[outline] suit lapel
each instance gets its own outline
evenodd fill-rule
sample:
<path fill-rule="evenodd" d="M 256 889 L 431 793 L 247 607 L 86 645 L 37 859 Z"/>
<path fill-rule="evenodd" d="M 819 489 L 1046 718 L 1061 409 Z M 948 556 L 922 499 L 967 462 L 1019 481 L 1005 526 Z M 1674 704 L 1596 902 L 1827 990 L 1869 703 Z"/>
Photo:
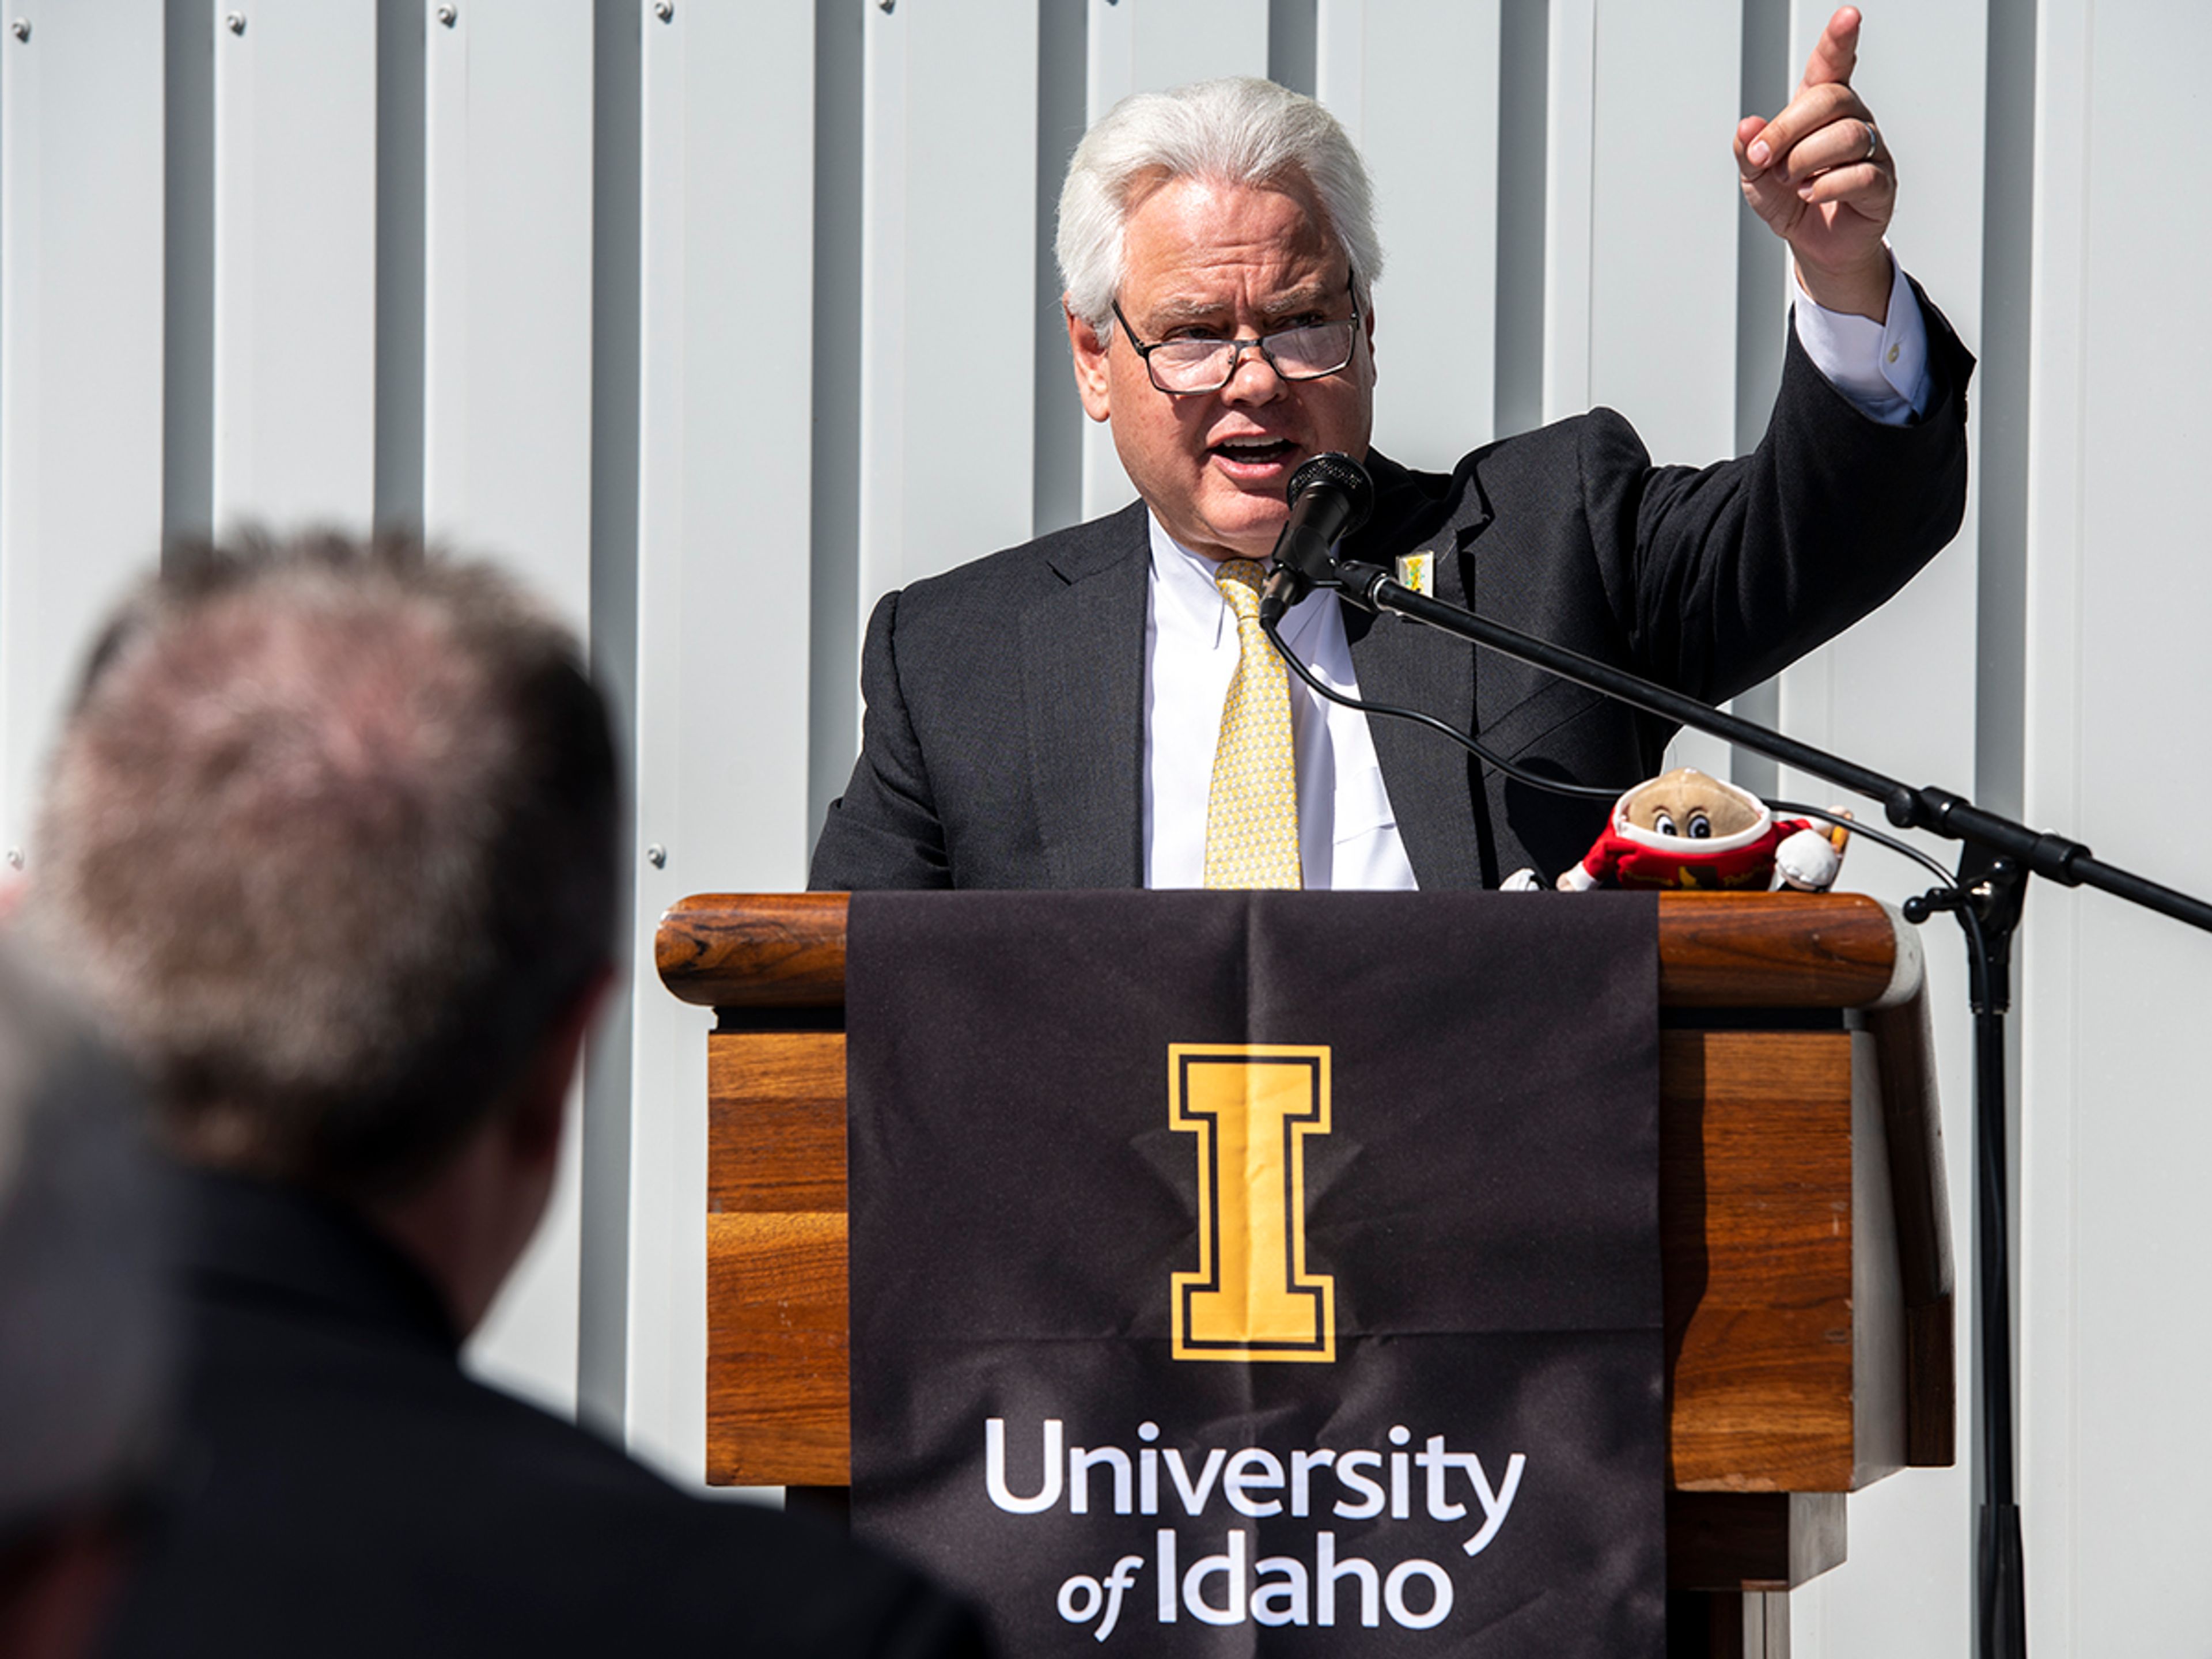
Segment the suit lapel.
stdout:
<path fill-rule="evenodd" d="M 1020 616 L 1020 647 L 1030 769 L 1039 834 L 1051 885 L 1078 890 L 1143 886 L 1144 641 L 1150 560 L 1146 512 L 1140 501 L 1085 529 L 1051 550 L 1048 562 L 1066 586 L 1031 604 Z M 1419 884 L 1431 890 L 1482 885 L 1469 757 L 1438 734 L 1399 720 L 1369 720 L 1400 836 Z M 1363 699 L 1417 708 L 1464 729 L 1475 713 L 1474 649 L 1427 628 L 1345 607 L 1346 630 Z M 1465 604 L 1458 552 L 1488 516 L 1475 489 L 1449 502 L 1398 503 L 1408 475 L 1378 455 L 1370 459 L 1384 492 L 1376 519 L 1353 556 L 1384 559 L 1383 540 L 1404 552 L 1422 545 L 1437 551 L 1438 597 Z"/>
<path fill-rule="evenodd" d="M 1403 720 L 1370 717 L 1368 721 L 1399 833 L 1417 879 L 1424 890 L 1471 888 L 1481 885 L 1471 805 L 1468 756 L 1441 735 Z M 1345 621 L 1362 701 L 1411 707 L 1464 730 L 1474 707 L 1473 650 L 1442 635 L 1396 617 L 1372 616 L 1346 605 Z"/>
<path fill-rule="evenodd" d="M 1403 720 L 1370 717 L 1368 722 L 1400 836 L 1419 884 L 1425 890 L 1476 888 L 1483 885 L 1470 756 L 1440 734 Z M 1372 615 L 1345 605 L 1345 624 L 1362 701 L 1413 708 L 1466 731 L 1475 716 L 1474 649 L 1437 631 L 1395 617 Z M 1377 453 L 1368 459 L 1379 494 L 1373 521 L 1346 546 L 1347 556 L 1390 567 L 1395 556 L 1425 549 L 1434 552 L 1437 598 L 1465 605 L 1460 553 L 1489 516 L 1478 491 L 1471 488 L 1436 498 L 1417 489 L 1410 474 Z"/>
<path fill-rule="evenodd" d="M 1146 512 L 1139 502 L 1091 526 L 1091 532 L 1054 550 L 1049 561 L 1066 586 L 1030 605 L 1020 618 L 1020 642 L 1030 760 L 1039 832 L 1051 885 L 1071 890 L 1142 887 L 1143 659 L 1149 562 Z"/>

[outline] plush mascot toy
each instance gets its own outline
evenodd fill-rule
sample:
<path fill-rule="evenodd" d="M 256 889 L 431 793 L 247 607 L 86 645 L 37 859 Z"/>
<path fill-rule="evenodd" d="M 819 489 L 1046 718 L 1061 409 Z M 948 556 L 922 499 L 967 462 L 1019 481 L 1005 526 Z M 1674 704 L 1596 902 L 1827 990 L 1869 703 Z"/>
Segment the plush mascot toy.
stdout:
<path fill-rule="evenodd" d="M 1840 825 L 1827 832 L 1802 819 L 1777 820 L 1762 800 L 1745 791 L 1687 768 L 1674 770 L 1628 791 L 1616 803 L 1609 826 L 1582 862 L 1564 872 L 1555 884 L 1560 890 L 1578 891 L 1600 887 L 1715 890 L 1763 890 L 1786 887 L 1811 891 L 1826 890 L 1838 875 L 1847 831 Z"/>

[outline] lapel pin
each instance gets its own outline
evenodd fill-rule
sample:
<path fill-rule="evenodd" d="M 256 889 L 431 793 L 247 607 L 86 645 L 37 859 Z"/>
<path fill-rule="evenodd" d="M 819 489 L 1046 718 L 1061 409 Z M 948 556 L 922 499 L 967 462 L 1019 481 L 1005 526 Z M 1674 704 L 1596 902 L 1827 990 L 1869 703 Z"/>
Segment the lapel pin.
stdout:
<path fill-rule="evenodd" d="M 1410 555 L 1398 556 L 1395 561 L 1396 580 L 1401 585 L 1425 597 L 1435 597 L 1435 554 L 1429 550 L 1421 550 Z"/>

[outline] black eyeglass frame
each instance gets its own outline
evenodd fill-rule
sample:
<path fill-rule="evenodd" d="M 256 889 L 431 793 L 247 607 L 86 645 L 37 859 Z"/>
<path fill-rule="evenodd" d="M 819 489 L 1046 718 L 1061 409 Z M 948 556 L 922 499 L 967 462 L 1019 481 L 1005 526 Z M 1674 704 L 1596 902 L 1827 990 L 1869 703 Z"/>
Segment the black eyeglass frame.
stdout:
<path fill-rule="evenodd" d="M 1256 351 L 1278 378 L 1287 383 L 1304 383 L 1328 378 L 1347 368 L 1357 356 L 1363 314 L 1358 298 L 1355 270 L 1348 272 L 1346 290 L 1352 305 L 1350 342 L 1345 358 L 1331 368 L 1303 374 L 1287 373 L 1277 361 L 1267 342 L 1316 325 L 1303 324 L 1248 339 L 1213 340 L 1208 343 L 1232 347 L 1226 371 L 1219 381 L 1202 387 L 1175 388 L 1162 385 L 1152 363 L 1152 354 L 1164 346 L 1188 342 L 1164 340 L 1145 344 L 1121 310 L 1116 297 L 1109 303 L 1132 349 L 1144 360 L 1150 382 L 1166 396 L 1184 397 L 1212 395 L 1227 386 L 1234 379 L 1247 351 Z"/>

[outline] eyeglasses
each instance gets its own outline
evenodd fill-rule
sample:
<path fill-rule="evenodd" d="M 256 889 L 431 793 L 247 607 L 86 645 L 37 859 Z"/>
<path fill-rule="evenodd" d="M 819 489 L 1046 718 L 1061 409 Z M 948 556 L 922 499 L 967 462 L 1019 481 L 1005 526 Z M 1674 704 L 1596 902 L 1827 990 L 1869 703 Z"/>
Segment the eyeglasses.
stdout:
<path fill-rule="evenodd" d="M 1194 336 L 1177 337 L 1149 344 L 1141 342 L 1115 299 L 1111 307 L 1132 347 L 1144 361 L 1154 387 L 1172 396 L 1200 395 L 1219 391 L 1232 380 L 1245 352 L 1255 349 L 1279 378 L 1286 381 L 1313 380 L 1335 374 L 1349 365 L 1356 349 L 1360 315 L 1354 277 L 1347 282 L 1353 310 L 1351 319 L 1298 325 L 1246 340 Z"/>

